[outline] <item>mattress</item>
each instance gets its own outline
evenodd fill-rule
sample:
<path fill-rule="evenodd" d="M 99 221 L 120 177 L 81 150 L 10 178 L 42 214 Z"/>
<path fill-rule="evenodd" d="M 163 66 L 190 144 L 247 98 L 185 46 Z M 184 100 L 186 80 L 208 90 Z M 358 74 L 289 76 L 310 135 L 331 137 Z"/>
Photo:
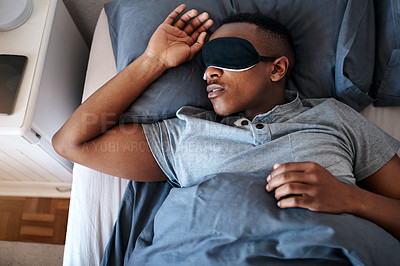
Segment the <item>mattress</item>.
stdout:
<path fill-rule="evenodd" d="M 64 265 L 99 265 L 109 238 L 118 213 L 120 203 L 128 181 L 115 177 L 75 164 L 73 172 L 73 178 L 71 196 L 64 256 Z M 91 48 L 83 96 L 83 101 L 117 73 L 109 32 L 107 17 L 103 9 L 100 15 L 95 31 Z M 378 126 L 394 137 L 400 140 L 400 107 L 375 107 L 371 105 L 362 111 L 362 114 Z"/>

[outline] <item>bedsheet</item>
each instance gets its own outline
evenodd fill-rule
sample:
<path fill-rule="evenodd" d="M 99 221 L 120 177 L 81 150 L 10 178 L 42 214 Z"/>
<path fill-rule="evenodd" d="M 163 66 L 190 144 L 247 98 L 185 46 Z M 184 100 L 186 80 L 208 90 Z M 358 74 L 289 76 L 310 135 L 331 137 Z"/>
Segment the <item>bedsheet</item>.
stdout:
<path fill-rule="evenodd" d="M 148 193 L 149 186 L 132 182 L 125 194 L 119 218 L 114 229 L 114 233 L 104 257 L 103 265 L 286 265 L 290 263 L 297 265 L 396 265 L 400 262 L 400 242 L 380 227 L 369 221 L 350 214 L 328 214 L 299 208 L 281 209 L 276 206 L 276 201 L 272 194 L 265 192 L 265 177 L 256 174 L 222 173 L 210 175 L 208 180 L 198 185 L 186 188 L 172 188 L 167 196 L 168 188 L 163 184 L 151 184 L 151 190 L 159 192 L 153 197 Z M 145 192 L 145 197 L 141 197 L 140 191 Z M 152 206 L 151 210 L 142 205 Z"/>
<path fill-rule="evenodd" d="M 119 208 L 123 194 L 129 182 L 121 179 L 104 174 L 76 164 L 74 168 L 70 207 L 64 255 L 64 265 L 82 266 L 91 265 L 99 265 L 105 248 L 112 231 L 114 223 L 118 215 Z M 83 99 L 85 99 L 99 87 L 116 74 L 116 68 L 109 34 L 107 18 L 103 10 L 97 24 L 93 39 L 86 79 Z M 371 105 L 362 111 L 362 114 L 394 137 L 400 140 L 400 107 L 375 107 Z"/>
<path fill-rule="evenodd" d="M 109 240 L 111 231 L 118 213 L 121 200 L 128 182 L 128 181 L 101 173 L 96 171 L 76 164 L 73 171 L 74 178 L 71 193 L 66 240 L 63 263 L 65 265 L 98 265 L 103 256 L 103 252 Z"/>

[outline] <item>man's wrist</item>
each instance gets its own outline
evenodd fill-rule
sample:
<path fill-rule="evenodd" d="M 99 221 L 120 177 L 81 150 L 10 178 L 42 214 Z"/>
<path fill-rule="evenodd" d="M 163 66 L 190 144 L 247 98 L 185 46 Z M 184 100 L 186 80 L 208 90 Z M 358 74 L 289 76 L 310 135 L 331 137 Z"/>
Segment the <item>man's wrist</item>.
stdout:
<path fill-rule="evenodd" d="M 137 59 L 144 65 L 144 66 L 154 73 L 159 73 L 160 75 L 168 69 L 165 64 L 161 61 L 159 57 L 154 56 L 145 52 Z"/>
<path fill-rule="evenodd" d="M 347 199 L 345 206 L 347 214 L 348 213 L 355 214 L 353 215 L 361 216 L 365 211 L 366 205 L 364 199 L 364 195 L 363 195 L 365 191 L 357 186 L 353 185 L 347 184 L 347 195 L 348 195 Z"/>

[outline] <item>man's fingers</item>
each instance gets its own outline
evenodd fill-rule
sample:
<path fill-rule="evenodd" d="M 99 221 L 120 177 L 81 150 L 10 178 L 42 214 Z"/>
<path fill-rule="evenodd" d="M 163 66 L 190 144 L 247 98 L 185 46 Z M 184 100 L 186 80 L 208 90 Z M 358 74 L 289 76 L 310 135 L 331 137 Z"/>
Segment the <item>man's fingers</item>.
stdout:
<path fill-rule="evenodd" d="M 300 196 L 294 196 L 282 199 L 276 203 L 281 208 L 293 208 L 297 207 L 309 209 L 311 210 L 312 209 L 311 206 L 312 200 L 311 198 L 307 196 L 303 196 L 299 195 Z"/>
<path fill-rule="evenodd" d="M 289 183 L 295 183 L 293 182 L 302 183 L 306 183 L 306 179 L 305 175 L 301 172 L 287 172 L 277 175 L 276 174 L 273 178 L 269 179 L 266 189 L 269 192 L 277 188 Z"/>
<path fill-rule="evenodd" d="M 187 6 L 183 4 L 179 6 L 172 12 L 169 15 L 163 22 L 172 26 L 176 29 L 181 30 L 181 33 L 184 33 L 191 38 L 192 42 L 187 43 L 193 46 L 192 51 L 198 52 L 204 44 L 204 40 L 198 40 L 200 34 L 207 31 L 212 26 L 214 22 L 209 18 L 209 15 L 206 11 L 199 15 L 195 9 L 190 10 L 183 14 L 182 13 Z"/>
<path fill-rule="evenodd" d="M 316 163 L 310 162 L 289 162 L 291 163 L 279 164 L 275 164 L 277 165 L 276 169 L 275 167 L 273 172 L 274 172 L 277 174 L 284 172 L 295 171 L 305 171 L 314 165 Z"/>
<path fill-rule="evenodd" d="M 187 23 L 183 30 L 186 34 L 190 35 L 195 32 L 200 30 L 202 28 L 203 23 L 207 21 L 209 17 L 209 14 L 205 12 L 199 15 L 200 16 L 195 17 Z"/>
<path fill-rule="evenodd" d="M 206 32 L 202 32 L 198 37 L 196 42 L 191 46 L 191 58 L 189 58 L 189 60 L 193 59 L 193 58 L 202 48 L 205 42 L 205 39 L 207 34 Z"/>
<path fill-rule="evenodd" d="M 200 34 L 207 31 L 209 29 L 210 29 L 214 22 L 210 18 L 203 23 L 190 35 L 193 40 L 197 40 Z"/>
<path fill-rule="evenodd" d="M 176 8 L 175 9 L 175 10 L 170 13 L 164 21 L 164 23 L 171 25 L 173 24 L 173 23 L 178 17 L 186 8 L 186 5 L 184 4 L 182 4 Z"/>
<path fill-rule="evenodd" d="M 289 196 L 302 195 L 310 193 L 311 191 L 310 187 L 308 185 L 300 183 L 290 183 L 279 187 L 275 190 L 275 198 L 278 200 Z"/>
<path fill-rule="evenodd" d="M 174 26 L 180 29 L 183 29 L 187 23 L 189 23 L 192 19 L 196 17 L 198 13 L 197 12 L 195 9 L 191 9 L 193 10 L 190 10 L 185 13 L 175 22 Z"/>
<path fill-rule="evenodd" d="M 320 167 L 317 163 L 311 162 L 293 162 L 289 163 L 279 164 L 278 163 L 274 165 L 274 169 L 267 178 L 267 182 L 268 181 L 270 181 L 268 179 L 272 179 L 276 177 L 277 176 L 287 173 L 294 172 L 308 172 L 316 170 Z"/>

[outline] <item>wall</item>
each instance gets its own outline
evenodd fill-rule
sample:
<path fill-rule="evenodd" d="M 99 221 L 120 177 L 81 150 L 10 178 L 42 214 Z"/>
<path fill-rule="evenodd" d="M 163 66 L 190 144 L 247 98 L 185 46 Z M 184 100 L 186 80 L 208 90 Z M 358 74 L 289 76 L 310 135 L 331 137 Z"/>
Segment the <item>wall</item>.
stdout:
<path fill-rule="evenodd" d="M 63 1 L 67 8 L 84 39 L 90 48 L 92 40 L 93 35 L 97 20 L 103 7 L 105 3 L 112 1 L 110 0 L 63 0 Z"/>

